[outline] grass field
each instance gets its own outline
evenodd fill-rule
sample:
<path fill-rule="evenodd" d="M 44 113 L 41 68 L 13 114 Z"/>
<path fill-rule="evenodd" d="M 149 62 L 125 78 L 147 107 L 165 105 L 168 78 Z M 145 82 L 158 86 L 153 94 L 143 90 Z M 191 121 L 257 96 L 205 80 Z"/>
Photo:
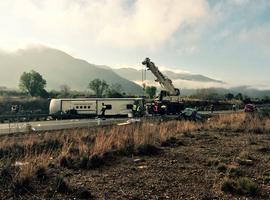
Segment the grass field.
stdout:
<path fill-rule="evenodd" d="M 186 121 L 150 122 L 133 124 L 124 126 L 115 126 L 99 128 L 59 131 L 36 134 L 17 135 L 1 137 L 0 146 L 0 199 L 7 199 L 104 199 L 270 199 L 270 117 L 266 114 L 246 114 L 242 113 L 216 116 L 203 123 Z"/>

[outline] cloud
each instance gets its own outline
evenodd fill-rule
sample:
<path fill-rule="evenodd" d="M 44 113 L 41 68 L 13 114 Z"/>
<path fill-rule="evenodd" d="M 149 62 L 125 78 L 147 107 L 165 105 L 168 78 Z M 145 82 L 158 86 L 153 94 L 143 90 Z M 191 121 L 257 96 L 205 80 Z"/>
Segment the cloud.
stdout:
<path fill-rule="evenodd" d="M 270 45 L 269 47 L 270 41 L 270 37 L 269 39 L 270 31 L 270 24 L 263 24 L 263 25 L 250 28 L 250 29 L 243 30 L 239 33 L 238 38 L 240 42 L 253 45 L 254 46 L 265 53 L 270 54 Z"/>
<path fill-rule="evenodd" d="M 158 68 L 161 72 L 168 71 L 173 71 L 175 73 L 187 74 L 191 74 L 192 73 L 186 70 L 182 70 L 178 68 L 180 67 L 169 67 L 161 66 L 157 66 Z M 112 66 L 110 66 L 110 67 L 118 69 L 121 68 L 132 68 L 138 70 L 146 69 L 145 68 L 145 66 L 141 64 L 136 65 L 120 64 L 116 64 Z"/>
<path fill-rule="evenodd" d="M 208 4 L 206 0 L 190 0 L 186 1 L 172 0 L 95 0 L 88 1 L 84 0 L 48 0 L 44 1 L 30 0 L 12 0 L 10 1 L 1 1 L 0 6 L 1 17 L 0 22 L 5 26 L 5 30 L 0 33 L 7 39 L 16 40 L 16 35 L 26 40 L 32 39 L 55 43 L 58 41 L 67 42 L 77 41 L 77 43 L 85 43 L 85 40 L 94 45 L 99 45 L 119 47 L 148 47 L 155 48 L 160 46 L 167 42 L 176 31 L 183 26 L 194 23 L 198 23 L 208 13 Z"/>
<path fill-rule="evenodd" d="M 163 44 L 170 39 L 173 34 L 184 24 L 195 23 L 207 14 L 207 6 L 206 2 L 201 0 L 197 1 L 192 0 L 188 1 L 168 0 L 162 0 L 158 1 L 154 0 L 139 0 L 134 3 L 133 8 L 130 13 L 121 14 L 116 17 L 116 21 L 108 23 L 104 26 L 103 34 L 99 35 L 99 40 L 103 42 L 109 42 L 121 46 L 146 46 L 155 47 Z"/>
<path fill-rule="evenodd" d="M 248 3 L 249 3 L 250 0 L 230 0 L 232 4 L 239 5 L 244 5 Z"/>
<path fill-rule="evenodd" d="M 176 88 L 185 89 L 196 89 L 213 88 L 228 88 L 232 86 L 226 83 L 208 82 L 192 81 L 186 80 L 182 80 L 176 79 L 178 80 L 172 80 L 174 85 Z M 160 88 L 160 84 L 158 82 L 146 80 L 143 82 L 147 85 L 155 86 L 159 88 Z M 139 85 L 142 85 L 142 81 L 140 80 L 136 81 L 133 81 Z"/>

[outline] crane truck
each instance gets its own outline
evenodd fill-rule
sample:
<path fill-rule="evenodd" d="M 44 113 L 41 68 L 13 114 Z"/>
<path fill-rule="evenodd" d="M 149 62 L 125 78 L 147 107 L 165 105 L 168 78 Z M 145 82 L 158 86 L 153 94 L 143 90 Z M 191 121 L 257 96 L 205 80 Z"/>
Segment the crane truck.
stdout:
<path fill-rule="evenodd" d="M 179 89 L 174 87 L 172 80 L 167 77 L 161 73 L 157 66 L 148 58 L 147 58 L 141 63 L 146 66 L 147 70 L 150 70 L 156 78 L 155 82 L 159 82 L 159 83 L 163 89 L 155 100 L 155 104 L 157 104 L 159 108 L 164 104 L 167 108 L 167 114 L 180 114 L 184 107 L 183 103 L 180 98 L 180 91 Z"/>

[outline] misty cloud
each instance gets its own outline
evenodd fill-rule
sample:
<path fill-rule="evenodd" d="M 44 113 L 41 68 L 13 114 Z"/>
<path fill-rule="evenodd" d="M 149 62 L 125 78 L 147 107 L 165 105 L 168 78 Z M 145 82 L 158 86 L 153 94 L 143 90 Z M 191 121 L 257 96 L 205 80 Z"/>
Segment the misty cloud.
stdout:
<path fill-rule="evenodd" d="M 232 86 L 230 85 L 225 83 L 209 82 L 191 81 L 187 80 L 183 80 L 175 79 L 177 80 L 172 80 L 174 85 L 176 88 L 185 89 L 197 89 L 214 88 L 228 88 Z M 149 85 L 158 87 L 159 88 L 160 88 L 160 84 L 158 82 L 146 80 L 145 79 L 144 83 L 149 86 Z M 133 81 L 139 85 L 142 85 L 142 81 L 140 80 L 136 81 Z"/>
<path fill-rule="evenodd" d="M 51 41 L 53 44 L 59 37 L 63 41 L 77 40 L 77 42 L 90 41 L 97 45 L 112 45 L 118 47 L 128 47 L 149 46 L 153 48 L 161 45 L 170 39 L 175 32 L 182 26 L 198 22 L 202 18 L 207 15 L 208 9 L 208 5 L 206 0 L 191 0 L 187 1 L 171 0 L 138 0 L 134 1 L 120 0 L 93 0 L 89 1 L 79 0 L 74 1 L 66 0 L 48 0 L 44 1 L 28 0 L 14 0 L 6 2 L 6 1 L 0 3 L 1 22 L 6 28 L 2 33 L 7 40 L 16 39 L 16 34 L 20 34 L 27 43 L 31 39 L 35 41 Z"/>

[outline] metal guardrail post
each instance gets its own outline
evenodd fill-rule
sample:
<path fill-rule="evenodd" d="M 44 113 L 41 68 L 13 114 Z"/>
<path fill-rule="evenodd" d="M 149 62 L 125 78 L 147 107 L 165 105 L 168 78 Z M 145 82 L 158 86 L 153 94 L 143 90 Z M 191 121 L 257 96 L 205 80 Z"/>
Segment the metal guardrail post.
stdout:
<path fill-rule="evenodd" d="M 9 128 L 9 135 L 10 133 L 10 120 L 8 120 Z"/>

